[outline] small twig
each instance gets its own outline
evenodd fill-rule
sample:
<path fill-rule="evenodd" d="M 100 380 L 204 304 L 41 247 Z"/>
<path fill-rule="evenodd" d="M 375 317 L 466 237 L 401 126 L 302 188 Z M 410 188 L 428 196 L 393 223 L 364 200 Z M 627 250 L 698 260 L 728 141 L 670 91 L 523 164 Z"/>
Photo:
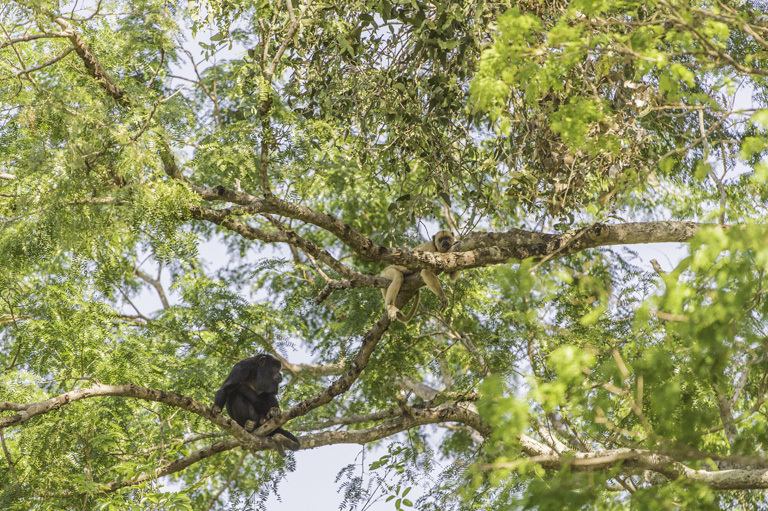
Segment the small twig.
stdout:
<path fill-rule="evenodd" d="M 167 310 L 170 306 L 164 291 L 162 284 L 159 279 L 160 275 L 159 276 L 160 270 L 158 273 L 158 278 L 154 279 L 150 276 L 137 267 L 134 270 L 134 274 L 140 278 L 154 287 L 160 299 L 163 306 L 163 309 Z"/>
<path fill-rule="evenodd" d="M 18 77 L 29 74 L 49 66 L 63 59 L 73 51 L 75 51 L 75 47 L 70 47 L 62 53 L 56 57 L 52 59 L 37 66 L 20 71 L 15 75 Z"/>
<path fill-rule="evenodd" d="M 9 471 L 13 479 L 17 478 L 16 477 L 15 469 L 15 465 L 7 448 L 6 442 L 5 441 L 4 434 L 2 430 L 0 430 L 0 443 L 2 446 L 9 467 Z"/>
<path fill-rule="evenodd" d="M 207 507 L 206 506 L 206 511 L 210 511 L 213 507 L 223 492 L 228 489 L 237 474 L 242 466 L 249 452 L 243 450 L 236 465 L 231 472 L 226 482 L 219 490 L 211 499 Z"/>
<path fill-rule="evenodd" d="M 133 138 L 132 136 L 132 141 L 137 141 L 150 125 L 152 119 L 159 105 L 168 101 L 181 92 L 186 86 L 186 84 L 184 84 L 168 97 L 157 100 L 153 103 L 152 109 L 147 119 L 137 134 Z"/>

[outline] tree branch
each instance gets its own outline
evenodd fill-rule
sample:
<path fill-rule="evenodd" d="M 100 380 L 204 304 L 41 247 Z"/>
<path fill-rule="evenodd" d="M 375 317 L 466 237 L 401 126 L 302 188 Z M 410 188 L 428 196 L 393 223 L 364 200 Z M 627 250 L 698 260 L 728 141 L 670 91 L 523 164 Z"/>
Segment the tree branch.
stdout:
<path fill-rule="evenodd" d="M 547 469 L 556 470 L 568 467 L 572 470 L 590 472 L 613 469 L 617 464 L 621 464 L 622 469 L 647 470 L 660 474 L 673 481 L 681 480 L 686 483 L 703 483 L 716 490 L 759 489 L 768 488 L 768 468 L 711 471 L 691 469 L 672 457 L 647 450 L 625 448 L 595 452 L 576 452 L 570 451 L 561 455 L 543 444 L 536 446 L 536 442 L 529 438 L 522 448 L 532 456 L 528 459 L 499 463 L 479 465 L 480 470 L 505 469 L 512 469 L 528 462 L 534 462 Z"/>
<path fill-rule="evenodd" d="M 49 32 L 51 33 L 31 34 L 12 39 L 9 39 L 4 42 L 0 43 L 0 50 L 8 46 L 23 42 L 26 42 L 39 39 L 50 38 L 69 38 L 68 34 L 61 32 Z"/>
<path fill-rule="evenodd" d="M 0 402 L 0 411 L 11 410 L 19 412 L 14 415 L 0 418 L 0 430 L 7 427 L 19 425 L 36 416 L 54 411 L 73 402 L 88 398 L 109 396 L 128 397 L 151 401 L 160 402 L 171 406 L 175 406 L 196 414 L 214 423 L 234 436 L 244 447 L 253 452 L 277 448 L 276 442 L 270 438 L 253 436 L 231 419 L 215 413 L 208 407 L 190 398 L 175 393 L 151 389 L 131 383 L 119 386 L 98 384 L 89 387 L 68 392 L 42 402 L 27 404 Z"/>
<path fill-rule="evenodd" d="M 352 229 L 350 225 L 332 216 L 273 197 L 257 197 L 244 192 L 218 186 L 214 188 L 192 187 L 206 201 L 225 201 L 241 205 L 243 213 L 258 214 L 275 214 L 303 221 L 321 228 L 333 234 L 363 259 L 390 264 L 399 264 L 411 268 L 427 268 L 445 271 L 463 270 L 531 258 L 543 258 L 554 254 L 567 255 L 586 249 L 614 245 L 688 241 L 706 224 L 674 221 L 616 224 L 597 224 L 585 229 L 575 229 L 559 234 L 549 234 L 513 229 L 507 232 L 485 233 L 480 232 L 467 235 L 448 253 L 425 252 L 390 249 L 374 243 L 367 237 Z M 193 214 L 199 211 L 199 207 L 192 207 Z"/>
<path fill-rule="evenodd" d="M 270 243 L 285 243 L 298 248 L 322 262 L 350 281 L 352 287 L 367 287 L 372 286 L 384 288 L 389 284 L 389 280 L 385 278 L 358 273 L 343 264 L 317 245 L 299 236 L 292 230 L 287 229 L 280 232 L 261 230 L 238 221 L 231 217 L 243 213 L 243 208 L 215 209 L 195 206 L 191 208 L 193 218 L 212 222 L 240 235 L 247 239 L 264 241 Z"/>
<path fill-rule="evenodd" d="M 67 20 L 55 16 L 54 21 L 63 29 L 66 36 L 73 44 L 78 55 L 85 65 L 90 75 L 95 78 L 104 91 L 120 105 L 126 107 L 130 105 L 125 92 L 105 70 L 86 43 L 82 39 L 79 34 Z"/>
<path fill-rule="evenodd" d="M 170 306 L 164 291 L 162 284 L 159 279 L 154 279 L 149 275 L 143 271 L 139 268 L 135 268 L 134 272 L 138 277 L 146 282 L 152 286 L 156 291 L 161 301 L 162 305 L 164 309 L 168 309 Z"/>
<path fill-rule="evenodd" d="M 323 391 L 299 403 L 282 413 L 272 418 L 253 432 L 257 435 L 267 434 L 288 421 L 294 418 L 305 415 L 310 411 L 330 402 L 333 398 L 347 391 L 358 378 L 366 366 L 371 355 L 378 342 L 391 323 L 387 314 L 383 314 L 379 320 L 365 333 L 361 347 L 347 371 Z"/>
<path fill-rule="evenodd" d="M 36 66 L 30 68 L 24 69 L 16 73 L 16 76 L 19 77 L 23 75 L 27 75 L 54 64 L 68 56 L 71 52 L 77 50 L 73 47 L 69 47 L 57 56 L 43 63 Z"/>

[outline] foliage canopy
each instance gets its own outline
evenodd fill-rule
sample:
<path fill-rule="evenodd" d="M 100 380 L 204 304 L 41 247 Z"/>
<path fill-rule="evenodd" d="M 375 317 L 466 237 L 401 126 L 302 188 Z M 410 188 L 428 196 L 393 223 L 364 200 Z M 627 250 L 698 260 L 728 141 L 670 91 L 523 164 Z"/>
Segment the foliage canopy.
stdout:
<path fill-rule="evenodd" d="M 768 470 L 765 398 L 768 381 L 766 285 L 768 176 L 768 18 L 761 0 L 719 2 L 688 0 L 536 0 L 510 1 L 328 0 L 111 0 L 95 1 L 9 0 L 0 7 L 0 425 L 0 507 L 7 509 L 223 509 L 257 505 L 296 462 L 278 457 L 265 433 L 283 424 L 301 438 L 303 448 L 333 449 L 333 444 L 384 442 L 389 454 L 363 468 L 370 478 L 385 471 L 396 509 L 531 509 L 718 508 L 764 506 Z M 235 361 L 261 352 L 278 355 L 288 377 L 282 391 L 283 412 L 252 435 L 207 407 Z M 391 324 L 382 308 L 380 269 L 389 264 L 463 273 L 454 285 L 443 279 L 451 304 L 445 311 L 426 289 L 414 321 Z M 365 478 L 352 466 L 341 474 L 343 508 L 359 509 L 371 495 Z M 407 251 L 440 229 L 452 229 L 461 240 L 448 255 Z M 416 271 L 401 288 L 401 306 L 424 284 Z"/>

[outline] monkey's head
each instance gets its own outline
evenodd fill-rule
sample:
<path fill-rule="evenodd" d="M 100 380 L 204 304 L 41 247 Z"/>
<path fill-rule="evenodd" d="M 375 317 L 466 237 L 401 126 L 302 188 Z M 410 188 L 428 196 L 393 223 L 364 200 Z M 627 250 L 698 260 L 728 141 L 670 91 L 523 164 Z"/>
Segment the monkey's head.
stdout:
<path fill-rule="evenodd" d="M 281 368 L 281 364 L 279 360 L 268 354 L 262 354 L 257 356 L 257 361 L 256 372 L 252 387 L 258 393 L 269 393 L 276 394 L 278 390 L 279 385 L 282 381 Z"/>
<path fill-rule="evenodd" d="M 433 238 L 433 241 L 438 252 L 443 253 L 447 252 L 451 248 L 454 243 L 454 234 L 450 231 L 444 230 L 436 233 Z"/>

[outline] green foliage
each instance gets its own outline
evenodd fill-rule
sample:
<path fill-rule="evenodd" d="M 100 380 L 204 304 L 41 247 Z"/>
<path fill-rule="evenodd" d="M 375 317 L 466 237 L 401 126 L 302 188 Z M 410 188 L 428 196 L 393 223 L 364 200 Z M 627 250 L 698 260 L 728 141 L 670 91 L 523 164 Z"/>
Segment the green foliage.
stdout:
<path fill-rule="evenodd" d="M 445 311 L 426 288 L 414 321 L 390 325 L 351 389 L 285 426 L 304 435 L 375 431 L 376 461 L 346 467 L 339 475 L 342 509 L 358 509 L 377 499 L 396 509 L 720 509 L 765 507 L 760 489 L 719 491 L 700 481 L 668 476 L 677 463 L 709 475 L 764 454 L 768 440 L 764 408 L 766 385 L 768 138 L 766 31 L 761 2 L 661 2 L 648 0 L 498 1 L 355 0 L 347 2 L 117 0 L 73 5 L 38 0 L 6 2 L 0 9 L 0 381 L 0 422 L 20 413 L 13 404 L 37 403 L 96 384 L 136 385 L 177 393 L 207 405 L 235 361 L 262 352 L 280 354 L 291 363 L 280 397 L 283 409 L 322 392 L 347 370 L 382 313 L 381 291 L 347 274 L 377 275 L 384 265 L 359 256 L 316 218 L 331 214 L 378 245 L 411 248 L 444 227 L 468 233 L 519 229 L 575 236 L 540 258 L 463 271 L 457 283 L 440 275 L 450 303 Z M 159 479 L 154 472 L 191 458 L 227 437 L 218 425 L 184 408 L 115 396 L 83 399 L 0 429 L 0 509 L 244 509 L 262 506 L 300 459 L 225 449 Z M 591 236 L 579 227 L 652 220 L 711 221 L 723 226 L 702 228 L 689 245 L 635 250 L 613 247 L 572 251 Z M 627 457 L 600 469 L 575 462 L 577 455 L 629 449 L 670 457 L 661 469 Z M 400 428 L 423 411 L 464 410 L 478 421 Z M 557 468 L 542 468 L 553 445 L 567 451 Z M 266 185 L 294 214 L 270 205 Z M 655 256 L 669 272 L 649 271 Z M 320 214 L 307 223 L 300 206 Z M 526 437 L 547 448 L 534 453 Z M 660 239 L 649 226 L 646 242 Z"/>

